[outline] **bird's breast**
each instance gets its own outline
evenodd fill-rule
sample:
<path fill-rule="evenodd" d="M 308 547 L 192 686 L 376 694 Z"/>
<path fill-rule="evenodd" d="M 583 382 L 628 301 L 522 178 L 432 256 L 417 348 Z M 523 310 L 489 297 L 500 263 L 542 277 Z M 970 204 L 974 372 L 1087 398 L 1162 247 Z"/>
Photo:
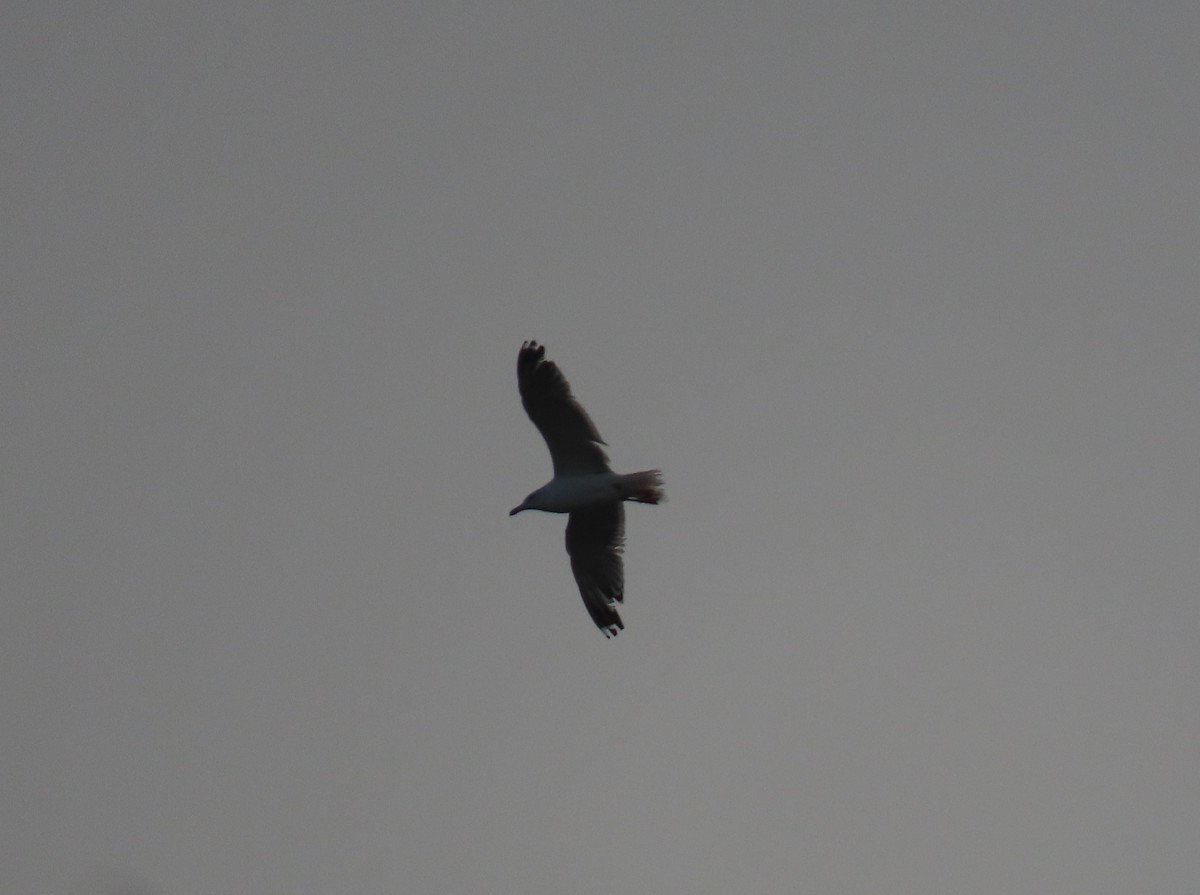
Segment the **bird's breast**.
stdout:
<path fill-rule="evenodd" d="M 566 513 L 600 503 L 610 502 L 621 498 L 616 484 L 618 477 L 613 473 L 598 473 L 584 475 L 556 477 L 539 491 L 539 508 L 549 512 Z"/>

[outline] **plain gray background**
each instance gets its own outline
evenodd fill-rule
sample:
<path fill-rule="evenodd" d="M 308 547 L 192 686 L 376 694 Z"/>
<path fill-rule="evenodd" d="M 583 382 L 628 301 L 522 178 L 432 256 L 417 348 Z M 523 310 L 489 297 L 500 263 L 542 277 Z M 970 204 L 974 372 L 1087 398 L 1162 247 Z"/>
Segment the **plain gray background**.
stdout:
<path fill-rule="evenodd" d="M 563 3 L 558 2 L 7 4 L 0 29 L 3 171 L 0 891 L 8 893 L 887 893 L 1192 893 L 1200 874 L 1200 298 L 1200 9 L 1193 2 L 943 2 Z M 515 352 L 527 337 L 546 342 L 625 470 L 662 466 L 671 502 L 629 509 L 625 633 L 606 642 L 583 611 L 562 546 L 563 518 L 505 513 L 550 474 L 549 458 L 516 397 Z"/>

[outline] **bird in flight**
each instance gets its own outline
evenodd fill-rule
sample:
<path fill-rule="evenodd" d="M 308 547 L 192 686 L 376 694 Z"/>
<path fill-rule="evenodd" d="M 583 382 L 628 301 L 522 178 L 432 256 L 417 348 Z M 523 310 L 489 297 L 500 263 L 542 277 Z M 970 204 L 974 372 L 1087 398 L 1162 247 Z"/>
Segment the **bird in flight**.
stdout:
<path fill-rule="evenodd" d="M 623 602 L 624 500 L 656 505 L 666 499 L 659 469 L 619 475 L 611 470 L 596 425 L 572 395 L 568 382 L 554 362 L 544 359 L 545 347 L 532 340 L 523 344 L 518 356 L 517 373 L 519 390 L 525 411 L 548 444 L 555 476 L 547 484 L 529 494 L 509 515 L 529 510 L 568 514 L 565 539 L 571 566 L 585 606 L 598 628 L 609 638 L 625 628 L 615 605 Z"/>

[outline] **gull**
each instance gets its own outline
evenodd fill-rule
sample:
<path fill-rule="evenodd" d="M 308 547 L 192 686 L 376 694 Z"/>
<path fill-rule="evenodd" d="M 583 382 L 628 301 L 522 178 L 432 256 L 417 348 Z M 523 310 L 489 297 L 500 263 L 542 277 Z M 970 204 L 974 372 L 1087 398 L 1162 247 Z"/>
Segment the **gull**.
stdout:
<path fill-rule="evenodd" d="M 607 639 L 625 628 L 615 605 L 623 602 L 624 500 L 656 505 L 665 500 L 661 472 L 655 469 L 621 475 L 612 471 L 601 445 L 605 444 L 587 413 L 573 397 L 568 382 L 554 362 L 545 359 L 545 347 L 533 340 L 523 343 L 517 362 L 518 386 L 524 408 L 546 442 L 551 455 L 554 477 L 545 485 L 530 493 L 509 515 L 531 510 L 568 514 L 565 539 L 572 570 L 588 613 Z"/>

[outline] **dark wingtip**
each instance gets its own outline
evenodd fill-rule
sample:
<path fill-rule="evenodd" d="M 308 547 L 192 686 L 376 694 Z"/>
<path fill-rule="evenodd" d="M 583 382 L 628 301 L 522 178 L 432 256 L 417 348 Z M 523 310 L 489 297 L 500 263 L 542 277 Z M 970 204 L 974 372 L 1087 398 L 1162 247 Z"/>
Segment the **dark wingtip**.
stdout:
<path fill-rule="evenodd" d="M 537 366 L 544 359 L 545 349 L 544 345 L 540 345 L 536 340 L 530 340 L 523 343 L 518 355 L 518 371 L 529 368 L 530 369 Z"/>
<path fill-rule="evenodd" d="M 597 620 L 597 625 L 604 634 L 607 640 L 617 636 L 620 630 L 624 630 L 625 626 L 614 604 L 610 602 L 607 607 L 612 616 L 611 619 L 601 622 Z"/>

